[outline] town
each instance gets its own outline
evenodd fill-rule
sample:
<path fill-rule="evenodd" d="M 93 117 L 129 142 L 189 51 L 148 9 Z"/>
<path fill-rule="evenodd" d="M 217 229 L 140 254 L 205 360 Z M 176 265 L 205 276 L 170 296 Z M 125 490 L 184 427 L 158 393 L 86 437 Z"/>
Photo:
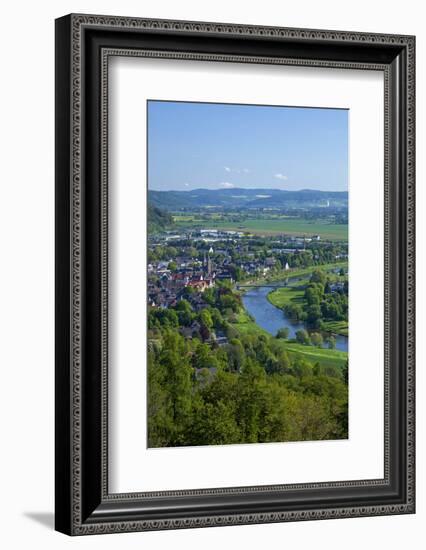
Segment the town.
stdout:
<path fill-rule="evenodd" d="M 181 298 L 189 300 L 195 311 L 200 311 L 205 305 L 201 295 L 206 289 L 211 288 L 219 281 L 228 281 L 233 284 L 248 281 L 264 280 L 279 274 L 290 274 L 293 268 L 308 267 L 348 259 L 347 244 L 321 240 L 319 235 L 297 237 L 293 236 L 269 237 L 256 236 L 238 231 L 222 231 L 214 229 L 177 233 L 170 231 L 149 236 L 148 246 L 148 303 L 150 307 L 165 308 L 174 307 Z"/>

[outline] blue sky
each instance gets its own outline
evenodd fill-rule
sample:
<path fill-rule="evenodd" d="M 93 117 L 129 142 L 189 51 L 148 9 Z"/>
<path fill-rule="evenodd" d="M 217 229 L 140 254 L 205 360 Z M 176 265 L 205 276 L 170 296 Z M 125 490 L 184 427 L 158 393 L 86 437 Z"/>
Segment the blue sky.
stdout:
<path fill-rule="evenodd" d="M 269 188 L 294 190 L 305 189 L 315 189 L 331 191 L 346 191 L 348 187 L 348 110 L 329 109 L 177 102 L 148 101 L 148 185 L 151 190 L 190 190 L 198 188 L 220 189 L 227 188 Z"/>

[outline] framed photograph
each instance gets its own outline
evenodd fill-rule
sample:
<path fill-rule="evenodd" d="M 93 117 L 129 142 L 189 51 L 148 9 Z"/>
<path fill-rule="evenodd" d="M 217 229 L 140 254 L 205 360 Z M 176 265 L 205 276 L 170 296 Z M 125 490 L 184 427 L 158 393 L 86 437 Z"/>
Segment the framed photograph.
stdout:
<path fill-rule="evenodd" d="M 415 38 L 406 36 L 72 14 L 56 20 L 56 530 L 73 535 L 415 513 L 414 430 L 414 270 Z"/>

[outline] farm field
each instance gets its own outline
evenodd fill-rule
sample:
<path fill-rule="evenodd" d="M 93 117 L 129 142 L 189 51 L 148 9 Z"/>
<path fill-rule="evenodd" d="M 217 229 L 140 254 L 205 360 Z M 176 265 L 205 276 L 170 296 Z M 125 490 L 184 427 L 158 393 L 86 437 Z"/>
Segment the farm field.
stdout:
<path fill-rule="evenodd" d="M 248 232 L 260 235 L 273 235 L 284 234 L 298 236 L 305 236 L 319 235 L 324 240 L 348 241 L 348 228 L 347 224 L 333 224 L 326 221 L 314 220 L 311 221 L 298 218 L 290 218 L 280 217 L 247 219 L 239 221 L 233 221 L 217 217 L 212 217 L 208 221 L 199 219 L 195 216 L 185 215 L 174 215 L 174 222 L 178 227 L 185 228 L 210 229 L 218 229 Z"/>

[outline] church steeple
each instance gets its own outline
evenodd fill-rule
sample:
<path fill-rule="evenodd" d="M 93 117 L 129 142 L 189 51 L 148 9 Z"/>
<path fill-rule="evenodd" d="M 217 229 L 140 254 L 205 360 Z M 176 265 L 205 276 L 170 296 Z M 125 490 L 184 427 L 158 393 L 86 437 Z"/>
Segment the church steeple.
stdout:
<path fill-rule="evenodd" d="M 207 277 L 211 277 L 213 272 L 213 265 L 212 261 L 210 257 L 210 253 L 214 251 L 211 247 L 207 254 L 204 250 L 203 265 L 203 267 L 204 271 L 207 276 Z"/>

